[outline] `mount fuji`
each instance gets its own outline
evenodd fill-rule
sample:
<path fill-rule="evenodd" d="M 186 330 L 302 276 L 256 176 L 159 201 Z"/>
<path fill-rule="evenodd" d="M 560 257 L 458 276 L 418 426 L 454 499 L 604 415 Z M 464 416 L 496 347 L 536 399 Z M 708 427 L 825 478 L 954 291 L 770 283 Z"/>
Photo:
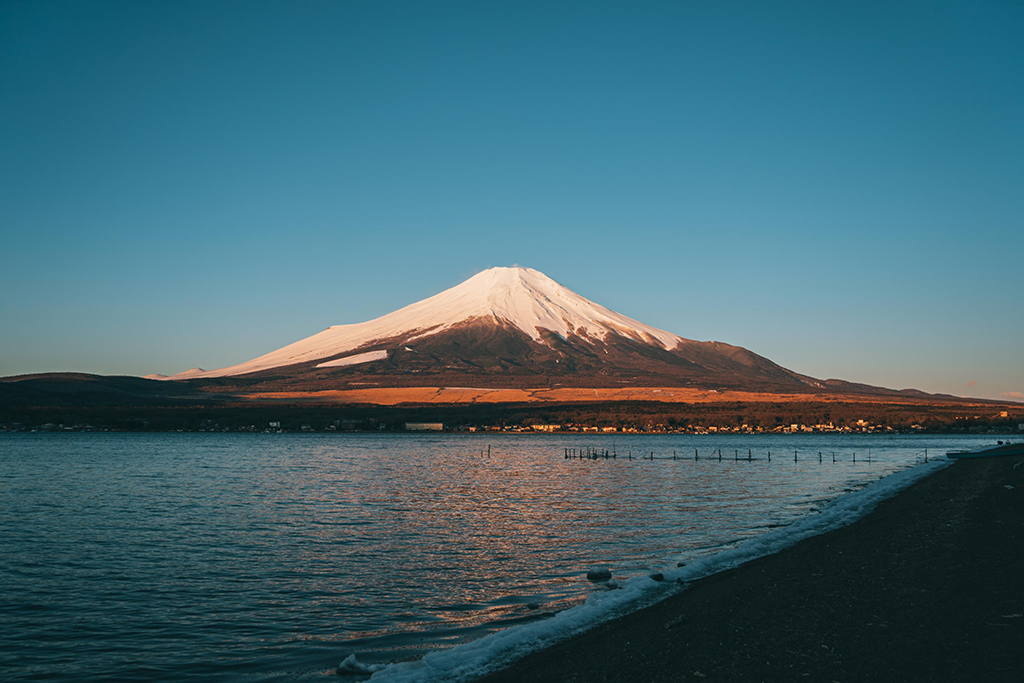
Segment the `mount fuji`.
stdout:
<path fill-rule="evenodd" d="M 556 386 L 577 387 L 667 386 L 756 391 L 818 392 L 832 388 L 829 384 L 794 372 L 743 348 L 718 342 L 695 341 L 645 324 L 586 299 L 538 271 L 518 266 L 488 269 L 443 292 L 368 322 L 333 326 L 317 334 L 251 360 L 233 366 L 207 371 L 197 368 L 167 377 L 153 375 L 149 378 L 253 387 L 261 389 L 323 390 L 367 386 L 443 386 L 455 384 L 494 387 Z M 842 382 L 844 390 L 857 386 Z"/>

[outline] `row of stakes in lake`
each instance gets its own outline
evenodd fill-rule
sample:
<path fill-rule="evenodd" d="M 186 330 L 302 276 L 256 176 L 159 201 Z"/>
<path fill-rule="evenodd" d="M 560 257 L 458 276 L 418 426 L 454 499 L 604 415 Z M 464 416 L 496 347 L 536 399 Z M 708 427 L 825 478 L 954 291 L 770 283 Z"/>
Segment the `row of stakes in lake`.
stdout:
<path fill-rule="evenodd" d="M 568 448 L 564 449 L 564 459 L 594 460 L 605 459 L 617 459 L 617 453 L 615 449 L 597 449 L 592 447 L 580 448 Z M 640 454 L 640 460 L 691 460 L 689 456 L 679 456 L 677 451 L 673 450 L 671 456 L 656 456 L 654 451 L 645 451 Z M 747 457 L 741 457 L 739 450 L 734 449 L 734 461 L 752 461 L 762 459 L 753 456 L 752 449 L 748 449 Z M 722 449 L 718 448 L 712 451 L 710 456 L 705 455 L 703 460 L 712 460 L 723 461 Z M 838 459 L 835 451 L 828 453 L 833 463 L 841 462 L 843 458 L 841 453 Z M 692 460 L 696 462 L 702 460 L 698 449 L 694 449 Z M 817 462 L 824 462 L 826 455 L 821 451 L 817 451 Z M 798 449 L 793 450 L 793 461 L 798 463 L 799 459 Z M 631 447 L 623 459 L 633 460 Z M 866 462 L 872 463 L 872 456 L 869 448 Z M 772 452 L 767 450 L 767 461 L 772 462 Z M 928 462 L 928 453 L 926 449 L 923 453 L 924 462 Z M 855 451 L 852 455 L 852 462 L 857 463 L 857 455 Z"/>

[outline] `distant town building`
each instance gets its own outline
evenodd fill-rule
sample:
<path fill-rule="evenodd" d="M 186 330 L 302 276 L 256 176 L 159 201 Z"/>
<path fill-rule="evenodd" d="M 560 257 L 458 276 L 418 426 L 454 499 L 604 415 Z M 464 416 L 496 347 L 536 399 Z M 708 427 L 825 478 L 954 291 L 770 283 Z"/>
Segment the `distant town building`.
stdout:
<path fill-rule="evenodd" d="M 444 427 L 443 423 L 412 422 L 405 422 L 405 431 L 443 431 Z"/>

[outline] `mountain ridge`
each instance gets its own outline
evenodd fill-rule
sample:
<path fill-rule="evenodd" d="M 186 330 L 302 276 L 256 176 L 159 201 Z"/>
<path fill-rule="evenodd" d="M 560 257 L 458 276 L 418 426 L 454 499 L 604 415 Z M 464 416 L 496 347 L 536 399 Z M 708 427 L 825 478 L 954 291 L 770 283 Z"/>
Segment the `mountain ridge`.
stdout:
<path fill-rule="evenodd" d="M 396 346 L 408 345 L 467 323 L 509 325 L 530 337 L 536 343 L 550 343 L 544 332 L 552 332 L 563 339 L 573 336 L 605 340 L 612 334 L 667 348 L 689 341 L 675 334 L 650 326 L 601 306 L 577 294 L 536 270 L 518 267 L 499 267 L 486 270 L 443 292 L 367 322 L 331 326 L 318 333 L 243 363 L 208 371 L 197 368 L 166 377 L 151 376 L 155 379 L 178 380 L 242 375 L 317 360 L 325 362 L 342 357 L 345 353 L 372 349 L 375 343 L 387 339 Z"/>
<path fill-rule="evenodd" d="M 368 322 L 334 326 L 252 360 L 210 371 L 196 367 L 173 376 L 126 377 L 60 373 L 0 377 L 0 407 L 30 411 L 37 407 L 77 407 L 129 411 L 135 407 L 200 410 L 213 405 L 225 410 L 263 405 L 406 405 L 459 403 L 639 405 L 648 402 L 694 405 L 709 402 L 725 405 L 810 401 L 826 410 L 827 406 L 850 401 L 877 404 L 973 404 L 980 400 L 912 390 L 898 390 L 835 379 L 821 380 L 790 370 L 746 348 L 715 341 L 697 341 L 641 323 L 584 298 L 536 270 L 515 267 L 488 269 L 445 291 Z"/>
<path fill-rule="evenodd" d="M 581 296 L 538 271 L 529 268 L 488 268 L 449 289 L 367 322 L 331 326 L 318 333 L 245 362 L 209 371 L 196 368 L 171 376 L 147 375 L 160 382 L 187 383 L 207 393 L 245 395 L 339 391 L 371 387 L 389 388 L 463 386 L 518 389 L 552 387 L 609 388 L 633 386 L 792 394 L 897 396 L 909 393 L 928 396 L 915 390 L 896 390 L 833 379 L 821 380 L 790 370 L 748 349 L 716 341 L 697 341 L 636 321 Z"/>

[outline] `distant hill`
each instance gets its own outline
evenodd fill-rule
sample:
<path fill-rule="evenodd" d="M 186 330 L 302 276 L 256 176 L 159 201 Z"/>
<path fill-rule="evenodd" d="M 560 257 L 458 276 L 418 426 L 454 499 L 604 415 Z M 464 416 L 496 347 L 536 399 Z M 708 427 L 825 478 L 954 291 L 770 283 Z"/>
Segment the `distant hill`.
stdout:
<path fill-rule="evenodd" d="M 131 376 L 105 376 L 81 373 L 42 373 L 0 378 L 0 407 L 42 406 L 53 407 L 59 406 L 76 407 L 81 406 L 104 407 L 128 406 L 189 405 L 203 398 L 210 399 L 192 387 L 178 383 L 167 383 Z"/>

